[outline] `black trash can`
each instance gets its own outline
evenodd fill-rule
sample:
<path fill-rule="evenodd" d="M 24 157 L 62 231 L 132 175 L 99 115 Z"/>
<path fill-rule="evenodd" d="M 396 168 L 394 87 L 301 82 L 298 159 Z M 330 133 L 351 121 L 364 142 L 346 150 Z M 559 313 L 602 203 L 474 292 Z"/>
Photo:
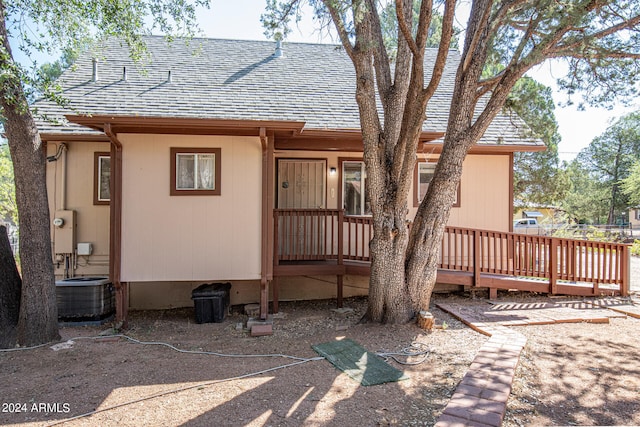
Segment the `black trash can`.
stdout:
<path fill-rule="evenodd" d="M 225 318 L 227 310 L 230 304 L 230 293 L 231 283 L 211 283 L 202 285 L 192 291 L 192 298 L 194 302 L 195 314 L 196 323 L 217 323 L 222 322 Z"/>

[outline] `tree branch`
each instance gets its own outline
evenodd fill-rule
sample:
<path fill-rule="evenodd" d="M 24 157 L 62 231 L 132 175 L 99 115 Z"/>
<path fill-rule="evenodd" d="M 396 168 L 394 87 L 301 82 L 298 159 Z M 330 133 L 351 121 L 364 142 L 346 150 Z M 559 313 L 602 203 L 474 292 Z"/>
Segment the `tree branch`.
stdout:
<path fill-rule="evenodd" d="M 468 48 L 464 48 L 465 55 L 462 69 L 464 73 L 468 68 L 472 58 L 473 58 L 475 49 L 485 35 L 485 32 L 481 30 L 488 25 L 489 17 L 491 13 L 491 7 L 493 3 L 493 0 L 487 0 L 487 1 L 482 12 L 482 17 L 478 21 L 478 28 L 466 29 L 473 31 L 473 37 L 470 41 Z M 471 12 L 473 14 L 476 7 L 480 2 L 474 1 Z"/>
<path fill-rule="evenodd" d="M 417 31 L 416 32 L 416 42 L 419 54 L 415 57 L 423 60 L 429 30 L 433 14 L 433 0 L 423 0 L 421 4 Z M 448 41 L 443 37 L 440 42 L 441 47 L 444 43 L 448 47 L 450 43 L 450 40 Z"/>
<path fill-rule="evenodd" d="M 444 69 L 448 55 L 449 47 L 453 33 L 453 22 L 455 15 L 456 0 L 445 0 L 445 9 L 443 19 L 441 40 L 439 46 L 438 52 L 434 66 L 431 79 L 423 94 L 425 96 L 429 99 L 435 92 L 440 82 Z"/>
<path fill-rule="evenodd" d="M 526 3 L 529 0 L 513 0 L 504 2 L 501 7 L 497 10 L 495 14 L 491 20 L 493 24 L 491 28 L 490 33 L 495 34 L 499 28 L 505 24 L 504 18 L 510 10 L 514 9 L 514 8 Z"/>
<path fill-rule="evenodd" d="M 338 35 L 345 50 L 349 57 L 355 62 L 354 57 L 354 47 L 349 39 L 349 35 L 347 31 L 345 26 L 344 21 L 340 13 L 336 8 L 333 1 L 328 0 L 323 0 L 323 2 L 327 8 L 335 25 Z"/>
<path fill-rule="evenodd" d="M 415 42 L 411 33 L 411 30 L 406 21 L 404 13 L 404 8 L 401 0 L 396 0 L 396 14 L 398 25 L 399 31 L 403 36 L 409 48 L 415 57 L 418 55 L 418 47 Z"/>
<path fill-rule="evenodd" d="M 639 15 L 631 19 L 627 20 L 621 22 L 616 25 L 609 27 L 603 30 L 576 40 L 575 42 L 565 45 L 558 46 L 558 50 L 563 50 L 569 52 L 573 49 L 583 46 L 587 43 L 594 41 L 599 40 L 605 37 L 613 34 L 622 30 L 629 29 L 639 24 L 640 24 L 640 15 Z"/>
<path fill-rule="evenodd" d="M 375 1 L 371 0 L 368 0 L 369 13 L 371 18 L 370 21 L 372 27 L 370 33 L 373 45 L 371 46 L 374 60 L 377 64 L 375 68 L 379 92 L 382 95 L 388 93 L 392 85 L 390 62 L 383 39 L 380 18 L 376 9 L 375 8 Z"/>

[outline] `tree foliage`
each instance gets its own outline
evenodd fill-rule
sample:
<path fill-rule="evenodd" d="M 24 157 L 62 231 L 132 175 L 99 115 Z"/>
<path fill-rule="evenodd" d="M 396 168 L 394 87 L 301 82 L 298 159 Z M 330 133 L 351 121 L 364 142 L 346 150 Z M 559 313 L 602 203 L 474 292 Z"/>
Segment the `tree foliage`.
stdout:
<path fill-rule="evenodd" d="M 578 155 L 576 160 L 586 172 L 590 179 L 594 181 L 594 186 L 601 188 L 601 191 L 606 193 L 607 216 L 600 219 L 608 224 L 613 224 L 626 213 L 630 203 L 627 195 L 621 188 L 621 181 L 629 177 L 634 163 L 640 161 L 640 113 L 632 113 L 621 118 L 605 130 L 603 134 L 597 137 L 584 149 Z M 581 197 L 594 198 L 597 193 L 600 198 L 600 192 L 581 195 Z"/>
<path fill-rule="evenodd" d="M 578 160 L 576 158 L 568 164 L 565 172 L 569 183 L 567 192 L 561 204 L 562 208 L 567 214 L 570 220 L 579 224 L 600 224 L 605 222 L 608 214 L 608 196 L 606 187 L 597 180 L 593 178 L 588 169 Z"/>
<path fill-rule="evenodd" d="M 370 184 L 367 190 L 371 202 L 374 234 L 370 246 L 372 260 L 367 319 L 382 322 L 407 322 L 417 310 L 427 310 L 436 278 L 440 244 L 462 172 L 462 163 L 471 146 L 478 141 L 505 104 L 516 82 L 532 67 L 548 59 L 563 58 L 569 63 L 569 73 L 562 83 L 569 90 L 585 89 L 586 100 L 612 100 L 614 94 L 630 96 L 637 92 L 640 69 L 640 4 L 635 0 L 472 0 L 460 63 L 457 71 L 449 120 L 442 151 L 434 175 L 409 232 L 406 226 L 407 199 L 418 139 L 425 117 L 425 108 L 438 85 L 452 37 L 456 0 L 445 0 L 441 5 L 428 0 L 420 1 L 418 24 L 413 21 L 413 0 L 395 0 L 398 45 L 393 68 L 384 43 L 379 3 L 374 0 L 294 0 L 284 1 L 270 0 L 263 20 L 268 31 L 281 30 L 286 35 L 288 23 L 299 16 L 303 3 L 309 4 L 322 23 L 332 22 L 342 45 L 353 62 L 356 75 L 356 98 L 360 113 L 366 171 Z M 442 12 L 442 36 L 435 61 L 425 64 L 424 53 L 435 9 Z M 430 78 L 425 81 L 426 69 L 431 69 Z M 377 98 L 382 106 L 382 115 L 378 110 Z"/>
<path fill-rule="evenodd" d="M 44 343 L 58 338 L 57 310 L 51 248 L 49 208 L 47 199 L 44 152 L 28 102 L 33 91 L 40 91 L 43 95 L 64 105 L 64 97 L 57 93 L 46 78 L 39 80 L 45 84 L 37 86 L 37 74 L 29 71 L 37 68 L 34 62 L 31 67 L 23 67 L 14 60 L 13 51 L 19 48 L 29 59 L 39 52 L 49 53 L 62 52 L 70 55 L 86 45 L 88 39 L 116 36 L 129 46 L 133 59 L 141 59 L 145 53 L 142 35 L 153 30 L 170 34 L 191 35 L 196 27 L 195 6 L 208 6 L 207 0 L 150 0 L 128 1 L 102 0 L 92 1 L 54 0 L 0 0 L 0 109 L 14 168 L 17 207 L 20 218 L 20 254 L 22 274 L 22 292 L 16 338 L 18 343 L 29 345 Z M 57 73 L 54 69 L 41 69 L 40 77 Z"/>
<path fill-rule="evenodd" d="M 561 138 L 558 132 L 558 126 L 554 112 L 555 106 L 550 88 L 536 81 L 530 77 L 525 76 L 516 83 L 507 100 L 505 107 L 516 113 L 545 144 L 548 149 L 540 152 L 518 152 L 514 154 L 514 196 L 518 204 L 524 206 L 541 206 L 558 205 L 565 195 L 568 182 L 566 176 L 559 164 L 558 147 Z"/>
<path fill-rule="evenodd" d="M 622 180 L 621 187 L 623 192 L 628 198 L 629 203 L 630 207 L 636 207 L 640 206 L 640 161 L 636 161 L 629 171 L 629 175 L 624 179 Z"/>

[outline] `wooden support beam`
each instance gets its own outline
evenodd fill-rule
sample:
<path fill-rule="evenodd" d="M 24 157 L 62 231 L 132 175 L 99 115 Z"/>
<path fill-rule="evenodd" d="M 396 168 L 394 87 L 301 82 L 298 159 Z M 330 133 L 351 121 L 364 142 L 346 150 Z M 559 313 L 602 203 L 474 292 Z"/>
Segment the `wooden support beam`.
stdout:
<path fill-rule="evenodd" d="M 481 257 L 481 251 L 480 232 L 477 230 L 473 230 L 472 234 L 474 251 L 473 254 L 473 269 L 474 273 L 473 278 L 473 286 L 478 286 L 480 279 L 482 258 Z"/>
<path fill-rule="evenodd" d="M 274 277 L 271 283 L 272 283 L 273 300 L 272 301 L 272 312 L 275 314 L 279 313 L 279 285 L 278 278 Z"/>
<path fill-rule="evenodd" d="M 631 253 L 629 245 L 624 245 L 621 250 L 621 266 L 620 270 L 621 277 L 620 288 L 620 292 L 621 296 L 625 297 L 629 296 L 630 284 L 630 273 Z"/>
<path fill-rule="evenodd" d="M 549 279 L 549 290 L 551 294 L 557 294 L 558 292 L 557 282 L 558 276 L 558 239 L 554 238 L 551 238 L 549 249 Z"/>
<path fill-rule="evenodd" d="M 266 127 L 260 127 L 259 134 L 262 151 L 262 186 L 261 229 L 261 277 L 260 300 L 260 318 L 264 320 L 267 319 L 268 313 L 269 291 L 269 283 L 273 278 L 273 245 L 274 233 L 273 220 L 274 196 L 273 179 L 274 145 L 273 134 L 267 135 Z"/>
<path fill-rule="evenodd" d="M 116 311 L 116 321 L 121 328 L 126 328 L 128 319 L 128 283 L 121 283 L 121 268 L 122 212 L 122 145 L 117 136 L 112 130 L 110 123 L 105 123 L 103 127 L 104 132 L 111 142 L 110 153 L 111 168 L 110 185 L 110 223 L 109 268 L 109 273 L 110 279 L 115 289 Z"/>

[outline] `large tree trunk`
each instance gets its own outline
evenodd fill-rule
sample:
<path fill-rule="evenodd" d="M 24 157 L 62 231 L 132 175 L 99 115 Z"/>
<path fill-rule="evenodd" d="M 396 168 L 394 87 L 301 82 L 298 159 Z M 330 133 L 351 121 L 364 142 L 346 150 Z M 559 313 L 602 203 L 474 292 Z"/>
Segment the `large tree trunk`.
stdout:
<path fill-rule="evenodd" d="M 431 16 L 431 5 L 424 4 L 421 9 L 422 23 L 416 30 L 415 40 L 411 38 L 411 32 L 408 27 L 404 33 L 399 29 L 397 54 L 394 68 L 392 72 L 381 35 L 380 22 L 376 10 L 376 2 L 369 0 L 360 12 L 364 12 L 362 20 L 356 22 L 356 42 L 350 54 L 356 70 L 356 95 L 361 121 L 367 179 L 366 191 L 370 202 L 373 220 L 373 237 L 370 243 L 371 271 L 369 286 L 369 301 L 365 320 L 386 323 L 406 323 L 414 317 L 417 305 L 409 291 L 405 270 L 409 234 L 407 225 L 408 201 L 419 138 L 425 118 L 426 107 L 442 74 L 448 49 L 441 49 L 433 66 L 432 79 L 428 87 L 424 89 L 424 53 Z M 411 26 L 413 9 L 411 1 L 405 0 L 396 4 L 397 16 L 404 17 L 405 26 Z M 379 114 L 376 91 L 383 109 L 383 117 Z M 446 30 L 444 34 L 447 46 L 452 33 Z M 449 25 L 453 19 L 453 8 L 451 3 L 449 13 Z M 343 36 L 343 43 L 349 50 L 347 38 Z"/>
<path fill-rule="evenodd" d="M 442 151 L 432 180 L 426 194 L 419 207 L 414 221 L 407 250 L 406 271 L 408 289 L 416 310 L 428 310 L 432 293 L 436 283 L 441 243 L 462 174 L 464 160 L 472 145 L 480 139 L 491 121 L 498 112 L 507 96 L 509 90 L 502 90 L 486 107 L 483 114 L 474 121 L 474 114 L 478 99 L 476 94 L 478 81 L 481 76 L 487 54 L 488 28 L 487 14 L 493 3 L 489 0 L 475 0 L 472 6 L 462 58 L 457 71 L 449 118 Z M 512 86 L 518 78 L 515 74 L 506 77 Z"/>
<path fill-rule="evenodd" d="M 19 316 L 21 289 L 21 280 L 12 251 L 7 232 L 7 228 L 0 224 L 0 332 L 0 348 L 10 348 L 15 346 L 16 342 L 16 333 Z"/>
<path fill-rule="evenodd" d="M 414 315 L 413 306 L 407 288 L 403 266 L 405 259 L 408 236 L 406 225 L 406 215 L 391 215 L 387 212 L 383 215 L 379 215 L 374 220 L 374 236 L 370 243 L 371 265 L 369 300 L 368 307 L 365 319 L 373 322 L 392 323 L 407 323 Z"/>
<path fill-rule="evenodd" d="M 16 199 L 20 221 L 20 253 L 22 273 L 22 294 L 17 335 L 17 342 L 22 345 L 35 345 L 54 341 L 59 339 L 54 275 L 51 250 L 50 221 L 46 187 L 45 152 L 38 134 L 35 122 L 29 109 L 16 66 L 12 56 L 6 29 L 4 1 L 0 0 L 0 38 L 2 42 L 0 60 L 0 69 L 4 70 L 3 83 L 0 87 L 0 102 L 5 120 L 5 130 L 14 167 L 16 190 Z"/>

